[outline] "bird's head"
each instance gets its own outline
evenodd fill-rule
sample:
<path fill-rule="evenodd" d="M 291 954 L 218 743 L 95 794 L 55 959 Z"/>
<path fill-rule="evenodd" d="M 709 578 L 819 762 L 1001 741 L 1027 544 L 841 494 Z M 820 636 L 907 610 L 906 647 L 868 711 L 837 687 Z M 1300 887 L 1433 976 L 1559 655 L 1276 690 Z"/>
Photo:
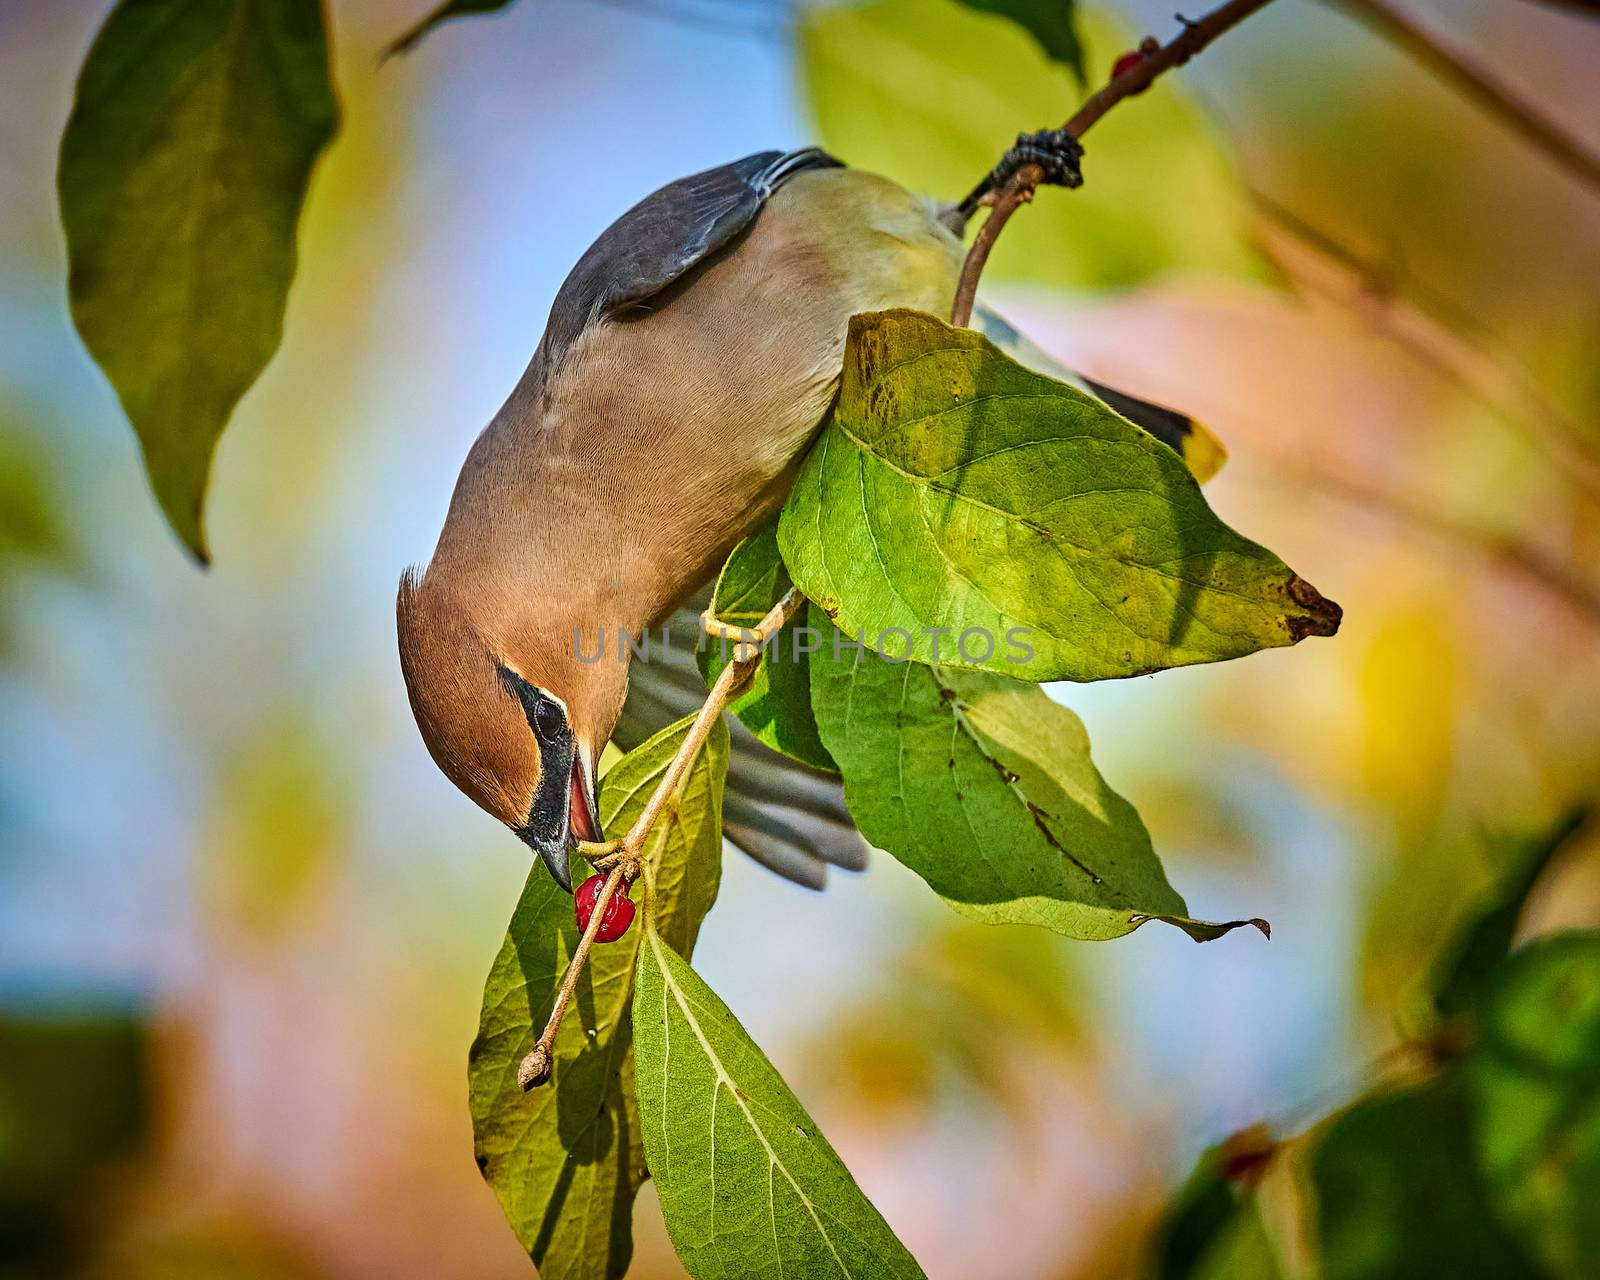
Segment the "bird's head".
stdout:
<path fill-rule="evenodd" d="M 434 589 L 412 571 L 401 582 L 397 605 L 400 658 L 411 706 L 428 751 L 443 772 L 473 801 L 509 827 L 540 856 L 558 883 L 571 892 L 568 857 L 574 841 L 601 839 L 595 796 L 594 762 L 615 721 L 626 682 L 613 689 L 605 671 L 583 665 L 561 650 L 554 637 L 489 635 L 457 597 Z"/>

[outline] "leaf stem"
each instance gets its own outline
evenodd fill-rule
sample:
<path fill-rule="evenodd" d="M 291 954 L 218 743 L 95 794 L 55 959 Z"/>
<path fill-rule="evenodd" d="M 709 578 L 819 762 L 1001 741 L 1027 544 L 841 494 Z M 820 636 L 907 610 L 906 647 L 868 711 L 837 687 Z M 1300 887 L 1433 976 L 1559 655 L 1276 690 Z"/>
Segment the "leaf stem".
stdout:
<path fill-rule="evenodd" d="M 688 732 L 637 821 L 615 849 L 594 865 L 608 873 L 586 928 L 569 963 L 546 1026 L 532 1050 L 519 1065 L 518 1080 L 525 1092 L 549 1079 L 553 1066 L 553 1045 L 563 1017 L 603 919 L 605 909 L 621 882 L 631 884 L 641 871 L 643 846 L 728 702 L 753 673 L 762 658 L 764 645 L 798 612 L 806 597 L 792 587 L 757 624 L 749 641 L 742 641 L 734 650 L 732 660 L 718 676 Z M 654 900 L 647 868 L 646 927 L 653 928 Z"/>
<path fill-rule="evenodd" d="M 1160 75 L 1189 61 L 1216 38 L 1270 2 L 1266 0 L 1231 0 L 1196 21 L 1184 20 L 1183 31 L 1163 45 L 1148 41 L 1141 45 L 1142 57 L 1088 98 L 1062 128 L 1064 132 L 1078 139 L 1121 100 L 1145 90 Z M 963 327 L 969 323 L 978 282 L 994 244 L 1009 219 L 1021 205 L 1030 201 L 1045 172 L 1038 164 L 1022 164 L 1000 190 L 985 198 L 993 208 L 977 235 L 963 265 L 951 314 L 951 324 Z"/>

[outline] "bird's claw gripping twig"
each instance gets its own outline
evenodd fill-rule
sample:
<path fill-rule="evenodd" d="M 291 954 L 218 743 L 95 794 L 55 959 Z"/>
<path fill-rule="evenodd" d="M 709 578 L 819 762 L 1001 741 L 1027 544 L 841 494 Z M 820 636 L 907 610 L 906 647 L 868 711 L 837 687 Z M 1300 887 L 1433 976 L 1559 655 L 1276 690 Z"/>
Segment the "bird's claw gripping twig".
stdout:
<path fill-rule="evenodd" d="M 616 846 L 611 852 L 600 855 L 591 861 L 596 872 L 608 874 L 620 866 L 623 870 L 622 880 L 630 886 L 639 874 L 640 857 L 637 850 L 630 848 L 626 842 L 615 842 Z"/>
<path fill-rule="evenodd" d="M 618 868 L 622 869 L 621 881 L 624 886 L 631 886 L 640 874 L 642 841 L 635 843 L 626 838 L 599 843 L 579 842 L 579 854 L 588 860 L 595 872 L 608 875 Z"/>
<path fill-rule="evenodd" d="M 991 171 L 948 216 L 958 231 L 980 206 L 991 203 L 1023 169 L 1032 166 L 1037 175 L 1029 186 L 1044 183 L 1072 188 L 1082 186 L 1083 178 L 1080 165 L 1084 150 L 1076 137 L 1064 127 L 1021 134 Z"/>
<path fill-rule="evenodd" d="M 1006 152 L 989 176 L 987 184 L 992 191 L 1004 187 L 1024 165 L 1035 165 L 1043 172 L 1039 182 L 1073 188 L 1081 187 L 1083 180 L 1080 163 L 1084 153 L 1080 142 L 1064 129 L 1050 129 L 1032 133 L 1020 134 L 1015 145 Z"/>
<path fill-rule="evenodd" d="M 592 842 L 579 840 L 574 843 L 577 854 L 589 861 L 597 870 L 604 869 L 601 864 L 617 853 L 623 844 L 618 839 L 600 842 Z"/>
<path fill-rule="evenodd" d="M 731 692 L 741 692 L 755 676 L 755 665 L 772 637 L 755 628 L 727 623 L 716 617 L 712 608 L 708 607 L 701 615 L 702 626 L 707 635 L 720 641 L 723 659 L 731 659 L 731 665 L 740 668 Z M 732 641 L 731 655 L 728 647 Z"/>
<path fill-rule="evenodd" d="M 722 642 L 724 655 L 728 655 L 727 644 L 732 641 L 732 660 L 744 664 L 751 664 L 760 655 L 763 644 L 770 640 L 770 636 L 764 638 L 757 629 L 725 622 L 716 617 L 712 609 L 708 608 L 701 614 L 701 621 L 705 634 Z"/>

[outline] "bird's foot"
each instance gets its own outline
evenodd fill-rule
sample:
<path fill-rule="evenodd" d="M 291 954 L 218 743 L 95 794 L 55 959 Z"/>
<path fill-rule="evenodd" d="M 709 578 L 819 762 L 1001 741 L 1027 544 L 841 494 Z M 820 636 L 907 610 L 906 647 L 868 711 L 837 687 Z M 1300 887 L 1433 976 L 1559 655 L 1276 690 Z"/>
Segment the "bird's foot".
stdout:
<path fill-rule="evenodd" d="M 631 885 L 638 875 L 640 858 L 637 851 L 629 847 L 625 841 L 612 841 L 602 845 L 589 845 L 596 853 L 585 852 L 580 844 L 580 850 L 590 861 L 596 872 L 608 874 L 619 866 L 623 868 L 623 880 Z"/>
<path fill-rule="evenodd" d="M 1036 165 L 1044 172 L 1040 182 L 1072 188 L 1080 187 L 1083 181 L 1080 162 L 1084 152 L 1077 138 L 1063 129 L 1051 129 L 1033 133 L 1020 134 L 1015 145 L 1008 150 L 990 175 L 986 185 L 989 191 L 999 191 L 1025 165 Z"/>
<path fill-rule="evenodd" d="M 758 644 L 760 636 L 754 628 L 727 623 L 717 618 L 708 608 L 701 616 L 702 625 L 706 634 L 720 643 L 725 656 L 731 656 L 734 661 L 752 661 L 759 653 Z"/>
<path fill-rule="evenodd" d="M 940 221 L 959 237 L 964 232 L 967 222 L 980 207 L 993 204 L 998 193 L 1027 165 L 1037 165 L 1042 172 L 1041 182 L 1073 188 L 1081 186 L 1083 180 L 1079 163 L 1084 150 L 1076 138 L 1063 128 L 1019 135 L 1015 145 L 1009 149 L 990 173 L 957 205 L 944 210 L 939 215 Z M 1024 199 L 1031 195 L 1031 189 L 1023 193 Z"/>
<path fill-rule="evenodd" d="M 740 668 L 732 688 L 732 692 L 742 692 L 754 677 L 757 663 L 765 652 L 766 642 L 762 641 L 761 633 L 753 628 L 737 626 L 722 621 L 708 608 L 702 615 L 702 624 L 707 635 L 716 639 L 719 643 L 721 655 L 725 661 L 730 660 Z"/>
<path fill-rule="evenodd" d="M 621 846 L 621 841 L 615 840 L 600 842 L 594 842 L 579 840 L 574 843 L 578 854 L 593 863 L 615 853 Z"/>
<path fill-rule="evenodd" d="M 602 842 L 590 842 L 581 840 L 576 842 L 576 852 L 588 861 L 595 873 L 608 874 L 620 865 L 624 868 L 623 879 L 630 886 L 638 877 L 640 860 L 637 851 L 630 848 L 626 840 L 613 840 Z"/>

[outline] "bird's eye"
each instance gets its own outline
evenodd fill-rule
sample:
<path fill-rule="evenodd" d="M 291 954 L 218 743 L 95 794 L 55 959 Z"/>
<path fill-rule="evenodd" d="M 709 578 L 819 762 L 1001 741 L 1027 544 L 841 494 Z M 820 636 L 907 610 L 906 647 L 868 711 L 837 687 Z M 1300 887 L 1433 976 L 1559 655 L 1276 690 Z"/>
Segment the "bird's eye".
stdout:
<path fill-rule="evenodd" d="M 542 741 L 553 743 L 560 739 L 566 728 L 565 716 L 560 706 L 552 699 L 541 697 L 533 708 L 531 718 L 536 734 Z"/>

